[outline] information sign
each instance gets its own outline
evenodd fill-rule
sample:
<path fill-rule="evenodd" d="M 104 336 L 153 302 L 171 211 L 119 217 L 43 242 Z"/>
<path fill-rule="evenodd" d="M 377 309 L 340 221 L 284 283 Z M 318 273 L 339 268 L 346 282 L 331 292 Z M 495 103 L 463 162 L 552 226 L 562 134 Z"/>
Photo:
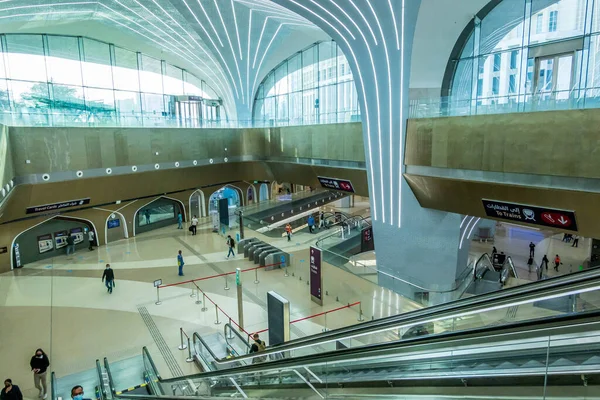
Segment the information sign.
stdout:
<path fill-rule="evenodd" d="M 577 225 L 574 211 L 565 210 L 513 203 L 509 203 L 495 200 L 482 199 L 483 205 L 486 215 L 493 218 L 542 226 L 572 231 L 577 231 Z"/>

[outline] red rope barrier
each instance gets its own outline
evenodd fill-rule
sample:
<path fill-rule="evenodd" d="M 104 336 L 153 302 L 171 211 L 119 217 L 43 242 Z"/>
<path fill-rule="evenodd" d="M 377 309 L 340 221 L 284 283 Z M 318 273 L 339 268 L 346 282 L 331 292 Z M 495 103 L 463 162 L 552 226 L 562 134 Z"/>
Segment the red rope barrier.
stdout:
<path fill-rule="evenodd" d="M 229 272 L 221 274 L 200 278 L 170 284 L 162 285 L 158 287 L 159 289 L 168 287 L 177 286 L 189 283 L 193 283 L 199 281 L 207 280 L 224 276 L 236 274 L 236 270 L 232 272 Z M 247 272 L 256 270 L 261 269 L 272 266 L 280 265 L 283 263 L 275 263 L 271 264 L 242 270 L 239 272 Z"/>
<path fill-rule="evenodd" d="M 311 319 L 320 316 L 333 312 L 352 307 L 353 306 L 360 304 L 360 302 L 357 302 L 350 304 L 331 310 L 330 310 L 316 314 L 291 321 L 290 324 L 291 324 L 305 320 Z"/>

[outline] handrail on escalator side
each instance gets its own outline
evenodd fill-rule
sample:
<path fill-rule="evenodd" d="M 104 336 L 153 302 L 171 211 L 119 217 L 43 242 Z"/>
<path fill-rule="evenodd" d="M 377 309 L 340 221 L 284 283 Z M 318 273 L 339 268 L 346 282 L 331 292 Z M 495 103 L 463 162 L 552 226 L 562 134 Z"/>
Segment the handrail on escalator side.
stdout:
<path fill-rule="evenodd" d="M 109 386 L 111 390 L 113 396 L 117 395 L 116 394 L 116 391 L 114 385 L 114 383 L 110 369 L 110 367 L 108 361 L 106 357 L 104 357 L 104 365 L 108 378 L 109 382 Z"/>
<path fill-rule="evenodd" d="M 151 367 L 152 367 L 153 371 L 159 380 L 161 379 L 160 373 L 159 373 L 153 360 L 146 346 L 145 345 L 142 349 L 142 356 L 148 357 L 147 358 L 150 363 Z"/>
<path fill-rule="evenodd" d="M 553 327 L 585 325 L 592 323 L 597 323 L 600 311 L 592 311 L 581 314 L 570 314 L 540 318 L 536 320 L 514 322 L 506 325 L 499 325 L 468 329 L 463 331 L 455 331 L 436 334 L 395 341 L 348 348 L 291 358 L 285 358 L 265 363 L 259 363 L 249 364 L 225 370 L 220 370 L 185 376 L 185 380 L 204 379 L 258 372 L 264 372 L 264 370 L 278 370 L 314 364 L 337 362 L 362 356 L 373 357 L 373 352 L 380 352 L 386 354 L 393 350 L 404 349 L 416 345 L 421 345 L 441 343 L 446 344 L 459 340 L 471 340 L 477 338 L 508 334 L 512 335 L 517 334 L 521 337 L 527 333 L 533 335 L 539 331 L 546 332 Z M 164 379 L 163 383 L 177 382 L 183 377 Z"/>
<path fill-rule="evenodd" d="M 474 280 L 481 279 L 481 278 L 484 274 L 478 275 L 477 272 L 478 266 L 481 261 L 486 260 L 490 263 L 484 267 L 487 267 L 484 269 L 494 271 L 493 267 L 493 263 L 488 253 L 483 253 L 478 259 L 475 264 L 474 271 Z"/>
<path fill-rule="evenodd" d="M 51 373 L 51 399 L 53 400 L 57 400 L 56 391 L 56 384 L 57 386 L 56 380 L 55 373 L 53 370 Z"/>
<path fill-rule="evenodd" d="M 391 329 L 399 324 L 409 324 L 411 320 L 427 317 L 431 318 L 451 312 L 456 312 L 478 306 L 490 306 L 490 302 L 506 302 L 525 295 L 535 295 L 548 290 L 555 290 L 570 285 L 585 283 L 600 277 L 600 266 L 589 270 L 555 277 L 525 285 L 517 286 L 477 296 L 471 297 L 412 311 L 402 314 L 365 322 L 348 327 L 334 330 L 290 341 L 282 345 L 266 350 L 260 354 L 267 355 L 292 350 L 299 347 L 307 347 L 363 335 L 384 330 Z M 225 361 L 225 363 L 253 358 L 249 354 Z"/>
<path fill-rule="evenodd" d="M 200 352 L 200 354 L 196 353 L 196 337 L 201 344 L 201 345 L 205 347 L 211 356 L 215 361 L 220 361 L 220 360 L 206 343 L 197 332 L 194 332 L 193 334 L 194 354 L 196 354 L 202 358 L 207 364 L 210 368 L 210 362 L 209 364 L 207 360 L 204 360 L 204 358 Z"/>
<path fill-rule="evenodd" d="M 241 342 L 245 344 L 248 350 L 245 354 L 248 354 L 248 352 L 251 347 L 249 343 L 248 342 L 249 338 L 247 339 L 242 336 L 236 329 L 234 329 L 230 323 L 226 323 L 224 326 L 224 337 L 226 341 L 226 342 L 229 346 L 228 338 L 228 334 L 227 336 L 228 330 L 232 332 L 239 338 Z"/>
<path fill-rule="evenodd" d="M 96 362 L 96 367 L 99 383 L 102 396 L 102 400 L 107 398 L 107 394 L 105 390 L 104 385 L 102 374 L 102 368 L 99 359 L 97 359 Z"/>

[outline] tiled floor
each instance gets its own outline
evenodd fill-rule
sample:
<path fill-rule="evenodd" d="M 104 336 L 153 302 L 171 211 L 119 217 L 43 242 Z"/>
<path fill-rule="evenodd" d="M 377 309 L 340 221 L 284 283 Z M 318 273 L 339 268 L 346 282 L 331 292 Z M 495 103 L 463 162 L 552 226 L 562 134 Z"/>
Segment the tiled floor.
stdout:
<path fill-rule="evenodd" d="M 209 221 L 204 219 L 196 237 L 185 230 L 165 228 L 105 246 L 93 251 L 82 251 L 70 257 L 63 256 L 31 265 L 16 271 L 0 275 L 0 376 L 9 377 L 24 390 L 26 397 L 33 398 L 36 394 L 27 363 L 36 348 L 43 347 L 50 356 L 52 369 L 60 379 L 93 369 L 97 360 L 106 357 L 112 362 L 139 357 L 143 346 L 147 346 L 163 377 L 196 372 L 195 364 L 185 362 L 187 352 L 178 350 L 181 327 L 190 337 L 194 331 L 206 336 L 222 331 L 228 315 L 238 322 L 236 289 L 233 276 L 226 283 L 231 289 L 225 290 L 225 278 L 221 277 L 196 282 L 202 291 L 224 311 L 218 313 L 221 324 L 214 324 L 217 317 L 215 307 L 209 304 L 207 310 L 191 296 L 193 285 L 187 284 L 160 289 L 161 305 L 155 305 L 157 294 L 151 283 L 158 278 L 169 284 L 231 272 L 238 268 L 253 268 L 255 264 L 239 256 L 226 260 L 225 238 L 210 231 Z M 243 292 L 244 330 L 251 332 L 267 328 L 266 295 L 268 291 L 274 291 L 291 301 L 291 321 L 360 301 L 365 319 L 384 317 L 416 309 L 420 306 L 374 283 L 327 264 L 323 264 L 324 306 L 319 306 L 310 300 L 309 285 L 308 249 L 319 237 L 331 233 L 326 231 L 315 234 L 297 233 L 290 243 L 285 238 L 275 239 L 248 232 L 246 236 L 257 236 L 291 253 L 292 261 L 286 278 L 282 270 L 250 272 L 242 273 Z M 495 244 L 499 250 L 504 249 L 523 267 L 528 251 L 527 245 L 531 239 L 550 253 L 560 252 L 566 269 L 578 262 L 589 249 L 589 241 L 581 241 L 581 249 L 573 249 L 543 232 L 527 232 L 509 227 L 503 232 L 499 229 Z M 294 323 L 291 329 L 292 339 L 339 327 L 357 323 L 360 307 L 354 306 L 323 316 Z M 494 314 L 468 316 L 460 320 L 461 326 L 475 326 L 483 321 L 492 322 L 505 318 L 506 310 L 499 310 Z M 105 263 L 112 263 L 116 277 L 116 286 L 112 295 L 107 293 L 100 279 Z M 185 277 L 177 276 L 176 253 L 182 249 L 185 260 Z M 472 243 L 473 254 L 491 250 L 491 244 Z M 519 315 L 528 315 L 532 310 L 522 306 L 518 311 Z M 360 202 L 350 213 L 369 206 Z M 440 322 L 435 329 L 448 329 L 448 323 Z M 91 394 L 94 389 L 85 387 L 86 394 Z"/>

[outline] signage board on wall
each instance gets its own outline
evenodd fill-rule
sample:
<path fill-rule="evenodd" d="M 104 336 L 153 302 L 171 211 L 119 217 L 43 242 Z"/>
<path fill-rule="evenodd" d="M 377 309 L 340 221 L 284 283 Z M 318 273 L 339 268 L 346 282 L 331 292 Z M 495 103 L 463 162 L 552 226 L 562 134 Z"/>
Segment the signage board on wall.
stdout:
<path fill-rule="evenodd" d="M 495 200 L 482 199 L 483 205 L 486 215 L 493 218 L 529 224 L 572 231 L 577 231 L 577 225 L 575 213 L 574 211 L 565 210 L 513 203 L 509 203 Z"/>
<path fill-rule="evenodd" d="M 361 234 L 361 252 L 372 251 L 374 250 L 373 229 L 372 226 L 370 226 L 362 229 Z"/>
<path fill-rule="evenodd" d="M 27 207 L 26 210 L 26 214 L 31 214 L 45 212 L 58 211 L 64 208 L 68 208 L 77 206 L 86 205 L 90 203 L 90 198 L 85 198 L 83 199 L 71 200 L 55 203 L 37 206 Z"/>
<path fill-rule="evenodd" d="M 120 219 L 118 218 L 114 219 L 112 219 L 108 220 L 107 224 L 107 228 L 109 229 L 116 228 L 120 227 Z"/>
<path fill-rule="evenodd" d="M 270 346 L 276 346 L 284 343 L 290 340 L 290 305 L 289 301 L 274 291 L 269 291 L 267 295 L 268 333 L 269 341 L 268 340 Z"/>
<path fill-rule="evenodd" d="M 343 191 L 345 192 L 354 193 L 355 191 L 351 182 L 351 181 L 347 180 L 334 178 L 324 177 L 318 176 L 318 179 L 322 187 L 329 189 Z"/>
<path fill-rule="evenodd" d="M 323 303 L 322 294 L 322 280 L 321 257 L 321 250 L 315 247 L 310 246 L 310 261 L 309 265 L 310 269 L 310 287 L 311 299 L 316 303 L 320 305 L 324 304 Z"/>

